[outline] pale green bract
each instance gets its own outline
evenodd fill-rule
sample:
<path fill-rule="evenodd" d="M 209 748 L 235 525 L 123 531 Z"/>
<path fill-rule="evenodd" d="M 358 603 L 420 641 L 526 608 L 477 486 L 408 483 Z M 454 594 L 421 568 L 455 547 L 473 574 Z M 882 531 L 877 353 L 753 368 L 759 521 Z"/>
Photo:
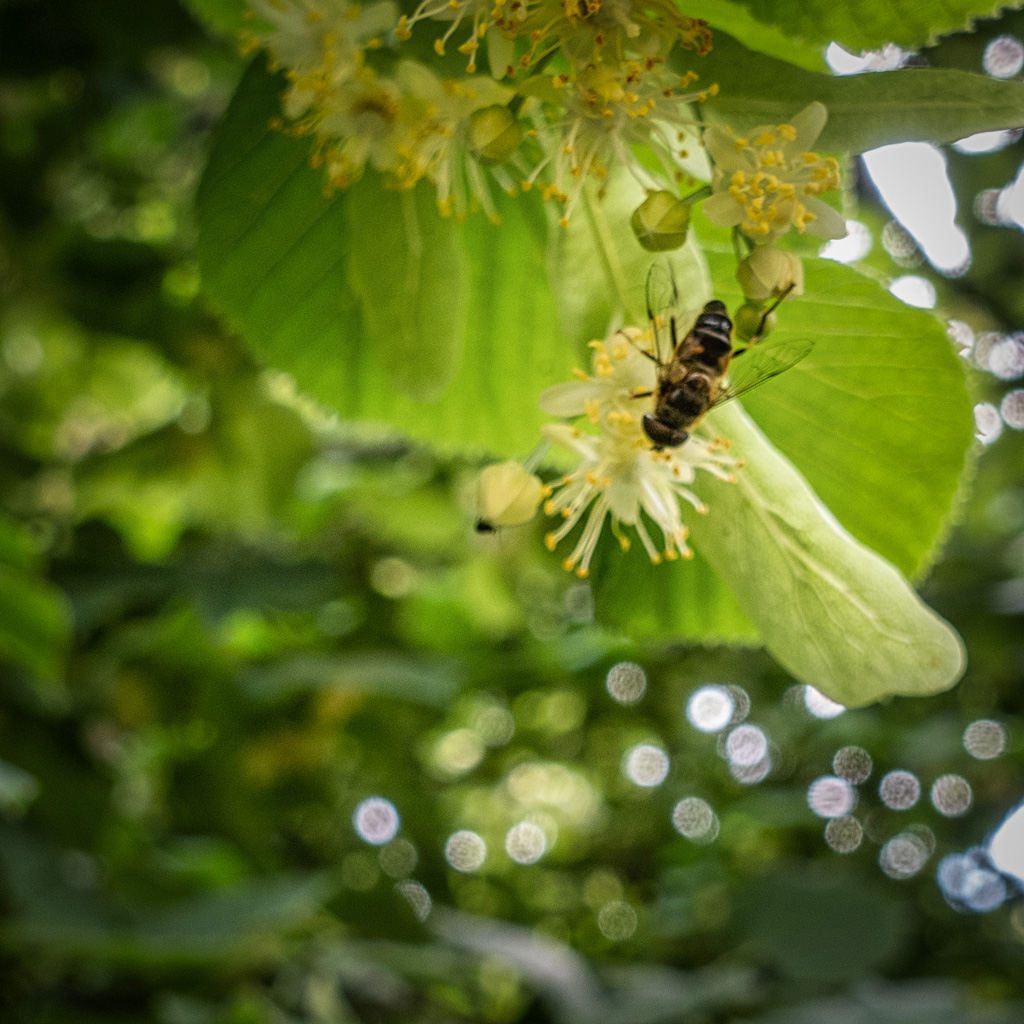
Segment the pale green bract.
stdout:
<path fill-rule="evenodd" d="M 787 459 L 781 455 L 735 402 L 709 414 L 709 425 L 733 441 L 733 453 L 747 462 L 732 484 L 702 476 L 694 486 L 713 512 L 689 520 L 692 541 L 734 593 L 741 608 L 757 626 L 769 651 L 788 671 L 849 708 L 894 695 L 925 695 L 946 690 L 957 682 L 965 669 L 965 650 L 956 632 L 924 603 L 894 566 L 846 532 Z"/>

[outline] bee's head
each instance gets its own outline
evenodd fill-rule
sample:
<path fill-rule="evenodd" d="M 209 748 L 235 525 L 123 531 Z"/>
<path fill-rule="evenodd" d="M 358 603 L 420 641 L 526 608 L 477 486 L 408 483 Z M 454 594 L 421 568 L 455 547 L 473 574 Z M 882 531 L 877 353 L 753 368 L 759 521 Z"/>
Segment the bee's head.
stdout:
<path fill-rule="evenodd" d="M 672 427 L 650 414 L 645 414 L 642 418 L 642 424 L 644 431 L 652 442 L 657 450 L 669 447 L 678 447 L 690 436 L 686 430 Z"/>

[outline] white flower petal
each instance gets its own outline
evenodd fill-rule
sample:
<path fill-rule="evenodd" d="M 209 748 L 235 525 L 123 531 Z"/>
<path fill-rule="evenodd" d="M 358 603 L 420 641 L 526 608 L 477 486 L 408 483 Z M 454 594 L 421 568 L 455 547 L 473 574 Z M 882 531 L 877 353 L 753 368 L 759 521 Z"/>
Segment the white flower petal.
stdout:
<path fill-rule="evenodd" d="M 845 218 L 825 202 L 815 197 L 806 197 L 803 202 L 806 209 L 815 216 L 814 220 L 807 224 L 806 232 L 820 238 L 827 239 L 844 238 L 848 234 Z"/>
<path fill-rule="evenodd" d="M 815 144 L 828 119 L 828 111 L 824 104 L 814 101 L 802 110 L 789 122 L 797 132 L 794 141 L 785 144 L 784 151 L 798 153 L 809 151 Z"/>
<path fill-rule="evenodd" d="M 703 137 L 704 146 L 717 168 L 730 172 L 745 168 L 746 163 L 742 155 L 737 149 L 735 143 L 735 137 L 724 129 L 716 125 L 710 125 L 705 131 Z"/>
<path fill-rule="evenodd" d="M 601 391 L 600 382 L 594 381 L 571 381 L 553 385 L 544 390 L 539 397 L 538 402 L 540 408 L 545 414 L 566 418 L 570 418 L 582 415 L 585 411 L 585 404 L 588 399 L 599 399 Z"/>
<path fill-rule="evenodd" d="M 713 223 L 723 227 L 732 227 L 741 223 L 745 217 L 745 209 L 726 191 L 721 191 L 711 196 L 704 201 L 702 209 L 705 215 Z"/>

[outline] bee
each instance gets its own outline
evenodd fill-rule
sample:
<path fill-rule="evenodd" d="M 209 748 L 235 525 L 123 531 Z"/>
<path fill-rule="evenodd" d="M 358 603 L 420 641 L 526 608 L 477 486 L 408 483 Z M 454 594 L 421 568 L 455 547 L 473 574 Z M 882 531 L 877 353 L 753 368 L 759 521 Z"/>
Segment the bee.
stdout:
<path fill-rule="evenodd" d="M 788 290 L 763 314 L 756 333 L 744 348 L 736 350 L 733 345 L 733 325 L 724 303 L 718 300 L 708 302 L 686 335 L 680 340 L 676 310 L 678 295 L 674 278 L 664 264 L 653 264 L 647 280 L 647 310 L 655 340 L 655 353 L 639 350 L 658 365 L 656 390 L 634 393 L 635 398 L 655 396 L 655 412 L 642 415 L 642 428 L 657 450 L 680 446 L 709 410 L 756 387 L 793 366 L 811 351 L 814 342 L 809 339 L 787 339 L 759 343 L 770 315 L 784 298 Z M 667 359 L 662 356 L 662 337 L 667 326 L 671 353 Z M 743 355 L 743 363 L 732 364 Z"/>

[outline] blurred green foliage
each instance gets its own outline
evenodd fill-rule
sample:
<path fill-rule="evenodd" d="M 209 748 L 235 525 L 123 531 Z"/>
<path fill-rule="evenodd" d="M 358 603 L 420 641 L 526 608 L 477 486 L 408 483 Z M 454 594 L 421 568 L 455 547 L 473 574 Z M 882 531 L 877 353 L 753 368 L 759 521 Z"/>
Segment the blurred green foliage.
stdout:
<path fill-rule="evenodd" d="M 209 38 L 176 4 L 10 0 L 0 8 L 0 501 L 0 1018 L 20 1024 L 277 1024 L 285 1022 L 816 1022 L 960 1024 L 1022 1019 L 1024 911 L 1019 893 L 992 914 L 962 914 L 944 901 L 933 876 L 940 857 L 981 843 L 1023 793 L 1024 436 L 1008 429 L 980 458 L 973 496 L 926 588 L 927 598 L 961 630 L 970 651 L 969 675 L 953 693 L 817 719 L 771 659 L 751 650 L 637 646 L 595 627 L 589 587 L 555 574 L 530 531 L 474 536 L 468 497 L 475 466 L 333 420 L 302 397 L 288 377 L 263 371 L 200 301 L 192 207 L 211 132 L 242 70 L 229 45 Z M 974 266 L 960 279 L 937 281 L 945 310 L 981 329 L 1022 329 L 1019 230 L 971 221 Z M 772 745 L 773 771 L 760 785 L 743 785 L 683 713 L 688 695 L 708 681 L 741 686 Z M 864 746 L 876 763 L 856 810 L 868 833 L 859 850 L 844 856 L 829 849 L 805 793 L 843 745 Z M 965 817 L 944 818 L 923 799 L 910 813 L 887 810 L 875 795 L 876 780 L 893 767 L 913 771 L 925 786 L 949 771 L 969 780 L 975 804 Z M 983 190 L 1012 182 L 1024 151 L 1019 142 L 992 155 L 949 155 L 962 210 Z M 879 844 L 911 824 L 935 847 L 923 872 L 898 882 L 879 870 Z M 988 38 L 1024 29 L 1019 15 L 928 51 L 932 64 L 975 70 Z M 686 795 L 706 799 L 721 821 L 716 841 L 697 845 L 672 830 L 673 806 Z M 375 846 L 353 828 L 354 809 L 369 796 L 390 800 L 402 819 L 397 838 Z M 623 755 L 642 742 L 665 748 L 672 767 L 662 786 L 640 787 L 622 773 Z M 962 748 L 963 729 L 976 718 L 1000 720 L 1011 738 L 1001 757 L 980 762 Z M 608 696 L 606 674 L 625 659 L 647 670 L 647 695 L 628 707 Z M 525 819 L 542 829 L 549 849 L 536 863 L 517 863 L 504 851 L 508 829 Z M 460 873 L 444 861 L 447 837 L 468 828 L 487 843 L 481 870 Z M 997 403 L 1008 385 L 976 373 L 977 398 Z M 887 216 L 864 194 L 862 219 L 880 228 Z M 887 274 L 900 267 L 879 245 L 870 259 Z"/>

